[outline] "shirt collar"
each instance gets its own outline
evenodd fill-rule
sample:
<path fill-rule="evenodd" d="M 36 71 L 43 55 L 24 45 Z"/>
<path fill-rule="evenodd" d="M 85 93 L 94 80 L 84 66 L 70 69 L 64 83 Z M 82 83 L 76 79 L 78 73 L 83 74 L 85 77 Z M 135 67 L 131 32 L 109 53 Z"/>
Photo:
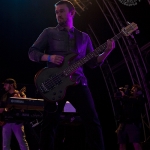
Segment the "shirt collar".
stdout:
<path fill-rule="evenodd" d="M 67 31 L 65 28 L 59 25 L 58 24 L 56 28 L 61 31 Z M 73 27 L 68 31 L 74 33 L 74 29 L 76 28 Z"/>

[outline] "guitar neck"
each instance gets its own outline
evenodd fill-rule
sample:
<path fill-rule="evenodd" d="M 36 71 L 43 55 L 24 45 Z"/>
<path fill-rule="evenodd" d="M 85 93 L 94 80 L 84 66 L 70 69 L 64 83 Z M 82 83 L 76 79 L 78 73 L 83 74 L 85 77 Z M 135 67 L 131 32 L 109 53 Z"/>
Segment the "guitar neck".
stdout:
<path fill-rule="evenodd" d="M 64 75 L 66 76 L 70 75 L 74 72 L 76 72 L 74 71 L 80 67 L 93 58 L 96 57 L 103 52 L 105 51 L 103 50 L 105 50 L 107 46 L 107 42 L 104 43 L 98 47 L 92 52 L 89 53 L 84 57 L 71 65 L 63 71 Z M 123 36 L 122 32 L 120 32 L 120 33 L 116 35 L 112 38 L 110 39 L 114 39 L 112 40 L 116 41 Z"/>

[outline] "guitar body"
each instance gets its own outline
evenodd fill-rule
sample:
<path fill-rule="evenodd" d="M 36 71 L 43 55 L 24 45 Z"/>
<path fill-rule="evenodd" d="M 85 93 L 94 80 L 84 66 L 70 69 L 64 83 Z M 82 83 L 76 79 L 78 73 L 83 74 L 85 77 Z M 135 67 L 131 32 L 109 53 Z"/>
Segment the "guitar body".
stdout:
<path fill-rule="evenodd" d="M 76 82 L 72 80 L 70 75 L 66 76 L 63 73 L 63 72 L 68 65 L 70 60 L 76 56 L 75 54 L 70 54 L 64 59 L 64 63 L 59 67 L 53 68 L 47 68 L 47 67 L 40 70 L 35 76 L 34 81 L 37 88 L 40 93 L 44 99 L 45 99 L 52 102 L 56 102 L 63 99 L 65 95 L 67 87 L 71 85 L 75 85 L 76 83 Z M 41 85 L 43 85 L 44 83 L 44 87 L 46 86 L 46 90 L 45 91 L 41 90 Z"/>

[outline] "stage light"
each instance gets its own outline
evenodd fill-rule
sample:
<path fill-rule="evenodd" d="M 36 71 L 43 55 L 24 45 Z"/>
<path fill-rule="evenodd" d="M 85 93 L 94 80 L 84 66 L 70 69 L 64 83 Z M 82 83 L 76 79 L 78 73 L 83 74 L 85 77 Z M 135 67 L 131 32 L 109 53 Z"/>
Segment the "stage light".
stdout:
<path fill-rule="evenodd" d="M 70 0 L 74 5 L 76 9 L 76 13 L 80 16 L 82 15 L 80 15 L 81 13 L 82 12 L 88 9 L 88 6 L 92 4 L 93 3 L 89 0 Z"/>

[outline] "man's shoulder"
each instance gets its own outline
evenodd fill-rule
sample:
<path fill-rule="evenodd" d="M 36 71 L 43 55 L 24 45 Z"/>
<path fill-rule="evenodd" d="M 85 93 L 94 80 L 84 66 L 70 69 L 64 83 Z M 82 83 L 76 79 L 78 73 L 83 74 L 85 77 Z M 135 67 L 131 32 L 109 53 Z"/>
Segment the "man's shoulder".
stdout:
<path fill-rule="evenodd" d="M 75 29 L 76 31 L 86 36 L 89 36 L 88 33 L 87 33 L 76 28 Z"/>
<path fill-rule="evenodd" d="M 0 101 L 4 101 L 4 98 L 5 100 L 8 96 L 9 98 L 9 93 L 7 92 L 5 94 L 4 92 L 0 99 L 2 100 Z"/>
<path fill-rule="evenodd" d="M 57 28 L 55 27 L 46 27 L 48 28 L 44 28 L 41 34 L 44 35 L 50 35 L 56 32 L 57 32 Z"/>
<path fill-rule="evenodd" d="M 88 33 L 85 32 L 77 29 L 75 27 L 75 31 L 77 36 L 81 36 L 84 40 L 88 40 L 90 36 L 89 37 Z"/>
<path fill-rule="evenodd" d="M 43 29 L 43 31 L 48 31 L 57 30 L 57 28 L 55 27 L 45 27 L 47 28 Z"/>

